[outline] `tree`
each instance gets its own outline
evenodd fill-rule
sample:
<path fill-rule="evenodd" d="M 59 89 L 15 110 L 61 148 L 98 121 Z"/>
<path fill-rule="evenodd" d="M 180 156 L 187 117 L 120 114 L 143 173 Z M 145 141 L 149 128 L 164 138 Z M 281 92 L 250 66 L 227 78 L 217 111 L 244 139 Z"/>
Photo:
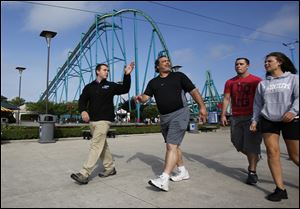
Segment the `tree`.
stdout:
<path fill-rule="evenodd" d="M 25 99 L 17 97 L 14 98 L 9 102 L 14 105 L 19 106 L 23 105 L 25 103 Z"/>
<path fill-rule="evenodd" d="M 7 97 L 1 95 L 1 103 L 3 101 L 7 101 Z"/>
<path fill-rule="evenodd" d="M 78 109 L 78 103 L 77 101 L 73 101 L 73 102 L 62 103 L 58 103 L 48 102 L 48 113 L 51 114 L 56 115 L 71 114 L 69 115 L 79 114 Z M 26 103 L 29 111 L 33 111 L 38 113 L 41 114 L 45 113 L 45 101 L 41 101 L 34 103 L 32 102 Z"/>
<path fill-rule="evenodd" d="M 145 107 L 142 112 L 142 115 L 144 119 L 147 118 L 154 118 L 158 116 L 159 114 L 158 110 L 156 105 L 149 105 Z"/>

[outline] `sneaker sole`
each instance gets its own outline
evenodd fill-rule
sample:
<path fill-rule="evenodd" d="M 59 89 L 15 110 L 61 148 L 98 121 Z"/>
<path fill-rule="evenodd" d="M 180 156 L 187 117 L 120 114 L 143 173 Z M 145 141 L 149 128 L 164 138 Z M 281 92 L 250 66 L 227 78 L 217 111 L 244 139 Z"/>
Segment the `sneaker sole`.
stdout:
<path fill-rule="evenodd" d="M 77 175 L 73 174 L 72 173 L 71 178 L 80 184 L 88 184 L 88 182 L 83 182 L 78 179 Z"/>
<path fill-rule="evenodd" d="M 113 172 L 115 173 L 112 173 L 108 175 L 106 175 L 98 174 L 99 177 L 103 178 L 115 175 L 117 174 L 117 172 Z"/>
<path fill-rule="evenodd" d="M 258 182 L 258 180 L 255 182 L 246 181 L 245 183 L 249 185 L 253 185 L 253 186 L 257 184 Z"/>
<path fill-rule="evenodd" d="M 265 198 L 270 201 L 275 202 L 279 202 L 284 199 L 288 199 L 288 197 L 286 197 L 279 199 L 273 200 L 268 198 L 268 196 L 265 197 Z"/>
<path fill-rule="evenodd" d="M 152 186 L 153 186 L 158 189 L 162 191 L 168 192 L 168 190 L 165 190 L 159 187 L 154 184 L 153 184 L 151 180 L 149 180 L 148 183 L 149 184 Z"/>
<path fill-rule="evenodd" d="M 257 183 L 251 182 L 246 182 L 246 184 L 251 185 L 256 185 L 258 183 L 256 182 Z"/>
<path fill-rule="evenodd" d="M 171 176 L 170 179 L 170 180 L 174 182 L 178 182 L 183 180 L 187 180 L 190 179 L 190 175 L 189 177 L 185 177 L 179 180 L 173 180 Z"/>

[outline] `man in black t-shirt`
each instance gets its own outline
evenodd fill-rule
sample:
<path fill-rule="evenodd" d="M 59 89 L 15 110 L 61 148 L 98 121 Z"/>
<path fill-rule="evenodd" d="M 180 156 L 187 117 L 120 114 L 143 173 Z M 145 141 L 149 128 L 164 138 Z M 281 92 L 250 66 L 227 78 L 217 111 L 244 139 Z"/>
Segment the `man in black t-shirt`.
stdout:
<path fill-rule="evenodd" d="M 206 108 L 200 93 L 188 77 L 183 72 L 171 72 L 169 59 L 165 56 L 160 56 L 155 63 L 156 72 L 159 72 L 159 76 L 151 80 L 148 84 L 144 94 L 136 96 L 136 100 L 142 103 L 144 103 L 150 99 L 150 97 L 154 96 L 160 113 L 160 121 L 161 129 L 166 145 L 166 154 L 164 170 L 158 179 L 151 179 L 148 183 L 153 186 L 158 188 L 164 191 L 168 191 L 169 178 L 173 181 L 178 181 L 185 180 L 190 178 L 189 174 L 186 168 L 184 167 L 182 157 L 182 152 L 180 148 L 184 135 L 188 125 L 190 116 L 185 93 L 189 92 L 190 94 L 200 107 L 199 115 L 201 121 L 206 122 L 207 116 Z M 176 175 L 169 177 L 176 164 L 178 171 Z"/>

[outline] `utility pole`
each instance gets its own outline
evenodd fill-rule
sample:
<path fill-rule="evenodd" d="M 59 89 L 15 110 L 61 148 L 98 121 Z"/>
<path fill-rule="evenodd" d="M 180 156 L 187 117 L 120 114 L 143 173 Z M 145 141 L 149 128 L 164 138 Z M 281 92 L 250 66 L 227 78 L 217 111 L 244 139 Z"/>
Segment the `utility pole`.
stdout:
<path fill-rule="evenodd" d="M 299 42 L 297 39 L 296 41 L 287 43 L 282 43 L 283 45 L 289 48 L 291 54 L 291 58 L 294 65 L 296 64 L 295 61 L 294 57 L 295 45 L 296 43 L 300 43 Z"/>

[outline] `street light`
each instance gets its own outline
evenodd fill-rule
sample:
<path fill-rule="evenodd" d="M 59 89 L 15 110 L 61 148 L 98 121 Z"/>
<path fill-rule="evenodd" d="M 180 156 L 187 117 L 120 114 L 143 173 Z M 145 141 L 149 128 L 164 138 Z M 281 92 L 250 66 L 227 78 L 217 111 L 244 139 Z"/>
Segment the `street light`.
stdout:
<path fill-rule="evenodd" d="M 16 68 L 19 72 L 19 97 L 18 95 L 19 99 L 19 105 L 18 114 L 18 118 L 17 116 L 18 122 L 16 123 L 20 124 L 20 112 L 21 98 L 21 83 L 22 71 L 23 71 L 27 68 L 23 67 L 16 67 Z"/>
<path fill-rule="evenodd" d="M 46 115 L 48 112 L 48 89 L 49 73 L 49 67 L 50 51 L 50 46 L 51 38 L 54 38 L 55 37 L 57 33 L 52 31 L 47 31 L 45 30 L 40 33 L 41 38 L 42 37 L 45 37 L 47 43 L 48 53 L 47 69 L 47 73 L 46 90 Z"/>
<path fill-rule="evenodd" d="M 297 43 L 299 43 L 297 39 L 296 41 L 288 43 L 282 43 L 283 45 L 289 48 L 291 54 L 291 58 L 294 65 L 295 65 L 294 55 L 295 45 Z"/>

